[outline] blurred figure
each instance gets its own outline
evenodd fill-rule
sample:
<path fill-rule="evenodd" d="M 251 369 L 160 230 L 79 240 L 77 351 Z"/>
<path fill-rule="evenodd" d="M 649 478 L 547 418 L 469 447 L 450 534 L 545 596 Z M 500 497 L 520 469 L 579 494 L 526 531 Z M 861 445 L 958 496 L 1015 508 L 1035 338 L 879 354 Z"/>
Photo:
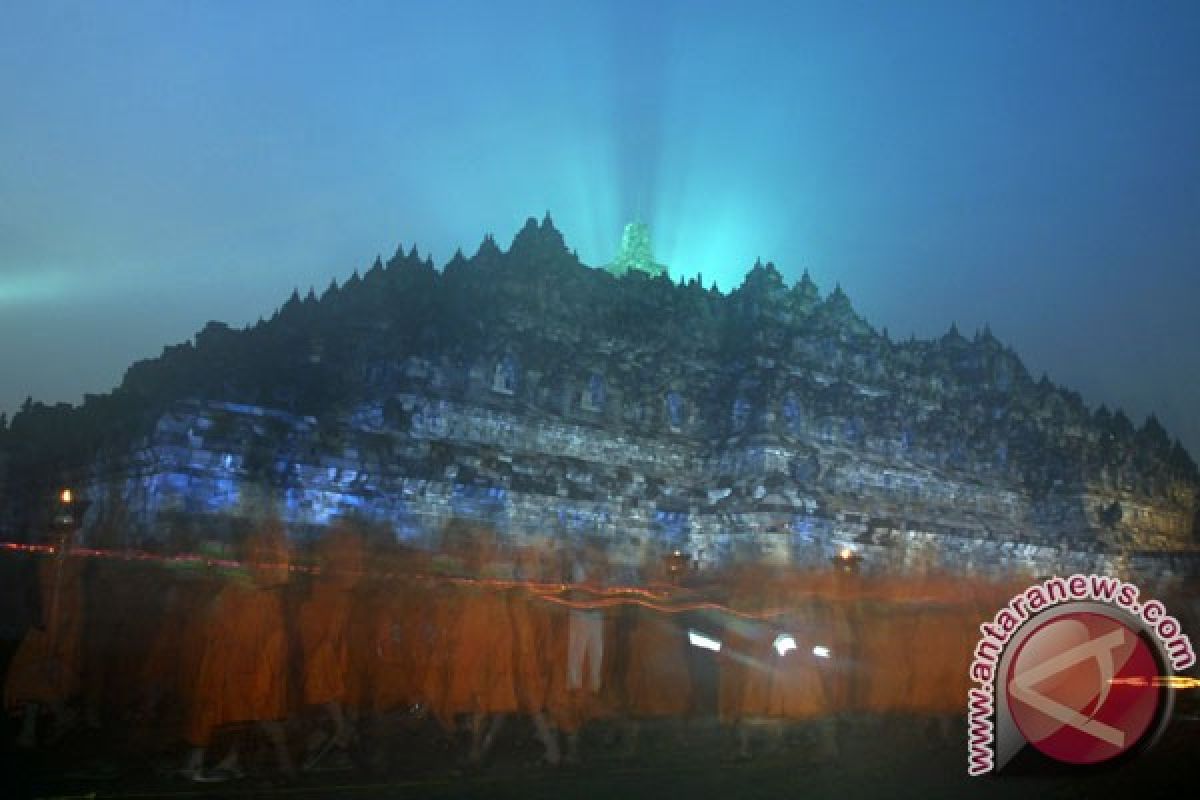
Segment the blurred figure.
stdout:
<path fill-rule="evenodd" d="M 883 725 L 908 710 L 917 664 L 913 645 L 916 641 L 918 618 L 912 599 L 914 591 L 910 581 L 875 576 L 871 593 L 862 595 L 854 605 L 854 624 L 858 640 L 858 654 L 862 668 L 856 673 L 854 700 L 856 707 Z"/>
<path fill-rule="evenodd" d="M 728 718 L 735 723 L 737 735 L 737 758 L 746 759 L 752 757 L 751 740 L 752 728 L 767 730 L 770 735 L 770 748 L 779 749 L 785 745 L 785 725 L 791 723 L 828 717 L 832 711 L 819 666 L 808 637 L 819 619 L 819 610 L 810 587 L 777 569 L 745 569 L 738 573 L 730 603 L 732 609 L 750 614 L 750 619 L 736 619 L 726 635 L 728 650 L 724 664 L 730 675 L 722 675 L 722 705 Z"/>
<path fill-rule="evenodd" d="M 351 619 L 351 673 L 350 696 L 356 698 L 371 734 L 372 763 L 380 772 L 384 770 L 400 732 L 397 722 L 408 723 L 425 718 L 430 706 L 428 675 L 434 652 L 441 646 L 437 635 L 427 560 L 422 553 L 380 548 L 372 556 L 369 568 L 373 578 L 361 591 Z"/>
<path fill-rule="evenodd" d="M 173 740 L 180 736 L 196 684 L 206 642 L 203 622 L 206 613 L 220 587 L 218 579 L 205 569 L 190 565 L 166 567 L 163 577 L 167 588 L 160 597 L 160 606 L 154 618 L 155 630 L 148 638 L 148 652 L 138 673 L 143 691 L 140 714 L 150 732 L 156 730 L 167 734 L 160 738 Z"/>
<path fill-rule="evenodd" d="M 347 523 L 341 521 L 322 537 L 317 546 L 319 573 L 312 583 L 310 596 L 299 608 L 299 633 L 303 662 L 303 701 L 306 706 L 319 706 L 327 710 L 334 729 L 314 746 L 304 767 L 311 770 L 332 748 L 344 752 L 349 748 L 353 734 L 346 712 L 349 659 L 349 626 L 354 591 L 363 574 L 363 537 Z"/>
<path fill-rule="evenodd" d="M 37 724 L 42 711 L 49 711 L 53 719 L 52 740 L 61 737 L 70 727 L 72 720 L 68 703 L 79 693 L 84 621 L 83 562 L 72 554 L 73 527 L 59 527 L 51 536 L 53 552 L 38 561 L 38 606 L 33 625 L 24 638 L 10 665 L 5 685 L 4 705 L 10 713 L 23 715 L 22 726 L 16 742 L 20 748 L 34 748 L 38 743 Z"/>
<path fill-rule="evenodd" d="M 82 674 L 85 721 L 89 728 L 98 729 L 111 718 L 137 708 L 144 687 L 139 680 L 154 634 L 157 606 L 166 589 L 160 569 L 137 560 L 110 558 L 92 558 L 85 577 L 88 617 L 85 634 Z"/>
<path fill-rule="evenodd" d="M 471 525 L 455 546 L 461 570 L 458 580 L 451 583 L 440 601 L 447 605 L 438 611 L 442 619 L 446 661 L 442 666 L 439 717 L 453 726 L 461 716 L 466 718 L 469 732 L 468 766 L 477 767 L 483 763 L 507 715 L 518 711 L 514 655 L 514 635 L 508 604 L 508 593 L 487 584 L 487 579 L 503 571 L 501 565 L 492 561 L 495 551 L 492 531 Z"/>
<path fill-rule="evenodd" d="M 270 519 L 245 541 L 245 557 L 250 575 L 231 579 L 220 591 L 202 622 L 203 652 L 185 728 L 185 737 L 193 747 L 184 768 L 184 774 L 198 782 L 220 781 L 241 775 L 236 741 L 225 758 L 212 769 L 204 768 L 205 755 L 216 730 L 223 725 L 239 722 L 256 722 L 273 744 L 280 772 L 290 779 L 295 775 L 280 722 L 287 714 L 288 645 L 284 625 L 282 589 L 289 579 L 289 555 L 284 531 L 280 522 Z"/>
<path fill-rule="evenodd" d="M 854 681 L 859 662 L 858 636 L 854 626 L 854 604 L 864 591 L 864 577 L 856 571 L 836 570 L 809 577 L 816 594 L 817 619 L 811 634 L 813 662 L 821 675 L 828 703 L 829 713 L 815 722 L 814 755 L 818 758 L 833 758 L 839 754 L 839 729 L 852 718 L 854 707 Z"/>
<path fill-rule="evenodd" d="M 760 606 L 756 588 L 768 577 L 764 567 L 754 564 L 738 564 L 727 571 L 724 584 L 727 594 L 725 605 L 732 612 L 725 615 L 718 661 L 719 666 L 717 707 L 719 723 L 733 734 L 740 744 L 735 755 L 739 758 L 749 758 L 748 741 L 744 740 L 742 730 L 746 723 L 743 706 L 743 693 L 748 673 L 758 667 L 752 659 L 756 640 L 762 637 L 762 623 L 750 617 L 741 616 L 738 612 L 746 613 Z"/>
<path fill-rule="evenodd" d="M 519 711 L 531 719 L 537 736 L 543 747 L 542 762 L 549 766 L 558 766 L 561 762 L 561 749 L 558 730 L 552 722 L 551 709 L 563 692 L 565 656 L 565 642 L 562 632 L 562 617 L 558 606 L 538 597 L 536 586 L 561 583 L 561 570 L 555 553 L 548 547 L 529 547 L 522 552 L 518 560 L 518 578 L 535 586 L 511 591 L 509 602 L 515 639 L 515 674 Z"/>
<path fill-rule="evenodd" d="M 593 694 L 600 691 L 604 654 L 604 613 L 600 610 L 573 608 L 569 614 L 568 637 L 567 687 L 571 690 L 585 689 Z M 585 590 L 580 596 L 585 600 L 591 599 L 585 591 L 603 588 L 603 559 L 598 550 L 592 547 L 584 547 L 576 550 L 571 566 L 571 581 L 574 587 Z"/>
<path fill-rule="evenodd" d="M 913 674 L 907 708 L 911 714 L 934 720 L 941 740 L 947 744 L 954 740 L 953 721 L 966 713 L 966 700 L 970 686 L 969 669 L 974 647 L 979 637 L 978 625 L 980 621 L 971 584 L 942 575 L 930 574 L 923 579 L 922 595 L 915 609 L 915 637 L 911 646 L 920 650 Z"/>
<path fill-rule="evenodd" d="M 580 732 L 585 721 L 590 718 L 603 715 L 608 711 L 601 693 L 606 666 L 605 643 L 607 635 L 613 631 L 606 631 L 606 614 L 603 609 L 581 607 L 595 600 L 607 581 L 607 558 L 599 545 L 589 543 L 576 548 L 571 554 L 569 568 L 571 588 L 567 598 L 577 604 L 567 614 L 566 689 L 569 694 L 570 716 L 566 726 L 566 762 L 576 764 L 580 759 L 579 748 Z"/>
<path fill-rule="evenodd" d="M 805 754 L 810 761 L 823 762 L 835 758 L 839 755 L 838 734 L 838 719 L 850 708 L 851 667 L 854 651 L 854 636 L 846 596 L 856 591 L 858 576 L 840 571 L 794 572 L 790 577 L 790 594 L 793 614 L 790 625 L 795 634 L 796 649 L 794 653 L 805 671 L 815 672 L 820 686 L 821 708 L 790 717 L 789 721 L 799 720 L 804 740 Z"/>
<path fill-rule="evenodd" d="M 623 680 L 627 723 L 626 755 L 631 757 L 636 753 L 642 722 L 646 720 L 672 720 L 680 727 L 678 733 L 682 744 L 682 730 L 691 707 L 692 694 L 691 677 L 688 662 L 688 643 L 686 631 L 679 625 L 675 615 L 635 604 L 630 607 Z M 663 559 L 651 558 L 642 565 L 641 572 L 643 585 L 658 580 L 676 582 L 678 567 L 674 557 Z"/>

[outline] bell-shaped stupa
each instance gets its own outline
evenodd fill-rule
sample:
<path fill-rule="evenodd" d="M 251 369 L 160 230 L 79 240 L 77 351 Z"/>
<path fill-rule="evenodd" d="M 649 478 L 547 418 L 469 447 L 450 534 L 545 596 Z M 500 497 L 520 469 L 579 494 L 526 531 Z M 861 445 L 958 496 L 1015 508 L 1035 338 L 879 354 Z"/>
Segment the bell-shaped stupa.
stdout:
<path fill-rule="evenodd" d="M 619 252 L 617 258 L 609 267 L 609 271 L 619 276 L 635 270 L 655 277 L 668 275 L 668 269 L 666 265 L 658 263 L 654 260 L 653 246 L 648 225 L 642 222 L 629 222 L 624 228 Z"/>

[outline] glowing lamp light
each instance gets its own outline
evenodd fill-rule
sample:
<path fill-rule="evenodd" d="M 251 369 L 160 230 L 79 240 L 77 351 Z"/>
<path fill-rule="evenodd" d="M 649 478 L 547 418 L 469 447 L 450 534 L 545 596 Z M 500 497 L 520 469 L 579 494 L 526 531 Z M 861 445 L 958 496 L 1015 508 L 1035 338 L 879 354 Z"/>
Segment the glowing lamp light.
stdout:
<path fill-rule="evenodd" d="M 680 574 L 684 572 L 687 564 L 687 559 L 680 549 L 674 549 L 667 562 L 668 570 L 673 581 L 678 580 Z"/>
<path fill-rule="evenodd" d="M 694 630 L 689 630 L 688 635 L 689 643 L 694 646 L 716 652 L 720 652 L 722 646 L 720 642 L 702 634 Z"/>
<path fill-rule="evenodd" d="M 818 657 L 827 659 L 831 657 L 831 652 L 828 647 L 821 645 L 817 645 L 812 648 L 812 654 Z"/>
<path fill-rule="evenodd" d="M 843 546 L 831 560 L 837 569 L 848 572 L 856 572 L 863 558 L 852 546 Z"/>
<path fill-rule="evenodd" d="M 62 490 L 60 496 L 60 500 L 62 504 L 67 505 L 71 504 L 73 500 L 73 494 L 71 489 L 67 488 Z"/>
<path fill-rule="evenodd" d="M 779 634 L 775 639 L 773 645 L 779 656 L 784 656 L 789 652 L 797 649 L 797 644 L 794 638 L 788 634 Z"/>

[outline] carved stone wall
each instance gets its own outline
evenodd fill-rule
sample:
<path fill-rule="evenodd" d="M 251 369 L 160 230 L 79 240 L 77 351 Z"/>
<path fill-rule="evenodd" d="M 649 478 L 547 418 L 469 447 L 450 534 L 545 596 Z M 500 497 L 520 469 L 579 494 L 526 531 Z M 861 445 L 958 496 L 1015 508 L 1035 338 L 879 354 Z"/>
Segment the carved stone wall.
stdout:
<path fill-rule="evenodd" d="M 449 519 L 463 517 L 486 522 L 515 544 L 543 537 L 584 537 L 605 543 L 615 564 L 634 565 L 646 554 L 674 547 L 690 553 L 699 568 L 710 568 L 740 557 L 822 564 L 845 546 L 858 551 L 867 569 L 945 568 L 960 572 L 1113 572 L 1128 568 L 1129 552 L 1189 551 L 1191 509 L 1107 491 L 1065 492 L 1035 500 L 1015 486 L 971 480 L 914 463 L 849 449 L 837 440 L 803 436 L 788 442 L 736 442 L 715 446 L 677 436 L 655 438 L 413 394 L 399 394 L 389 399 L 398 416 L 389 421 L 382 402 L 358 406 L 331 429 L 314 419 L 258 407 L 225 403 L 184 403 L 161 418 L 152 435 L 124 459 L 96 465 L 84 491 L 93 500 L 86 525 L 94 528 L 119 505 L 138 537 L 164 537 L 181 518 L 220 532 L 220 519 L 255 514 L 268 501 L 300 537 L 313 536 L 339 515 L 357 514 L 390 527 L 399 539 L 421 546 L 436 546 L 436 534 Z M 1115 500 L 1123 506 L 1121 521 L 1105 528 L 1100 513 Z"/>

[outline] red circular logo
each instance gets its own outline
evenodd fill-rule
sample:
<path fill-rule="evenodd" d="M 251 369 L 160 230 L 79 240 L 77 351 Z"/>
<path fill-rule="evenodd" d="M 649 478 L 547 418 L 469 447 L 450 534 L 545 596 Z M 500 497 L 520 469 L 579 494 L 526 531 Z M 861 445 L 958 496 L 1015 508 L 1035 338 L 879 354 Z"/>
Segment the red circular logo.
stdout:
<path fill-rule="evenodd" d="M 1160 703 L 1160 688 L 1154 684 L 1159 667 L 1147 643 L 1133 630 L 1116 618 L 1093 612 L 1076 612 L 1060 615 L 1042 624 L 1022 642 L 1010 665 L 1006 685 L 1011 717 L 1027 741 L 1048 757 L 1071 764 L 1093 764 L 1116 757 L 1137 745 L 1153 722 Z"/>

